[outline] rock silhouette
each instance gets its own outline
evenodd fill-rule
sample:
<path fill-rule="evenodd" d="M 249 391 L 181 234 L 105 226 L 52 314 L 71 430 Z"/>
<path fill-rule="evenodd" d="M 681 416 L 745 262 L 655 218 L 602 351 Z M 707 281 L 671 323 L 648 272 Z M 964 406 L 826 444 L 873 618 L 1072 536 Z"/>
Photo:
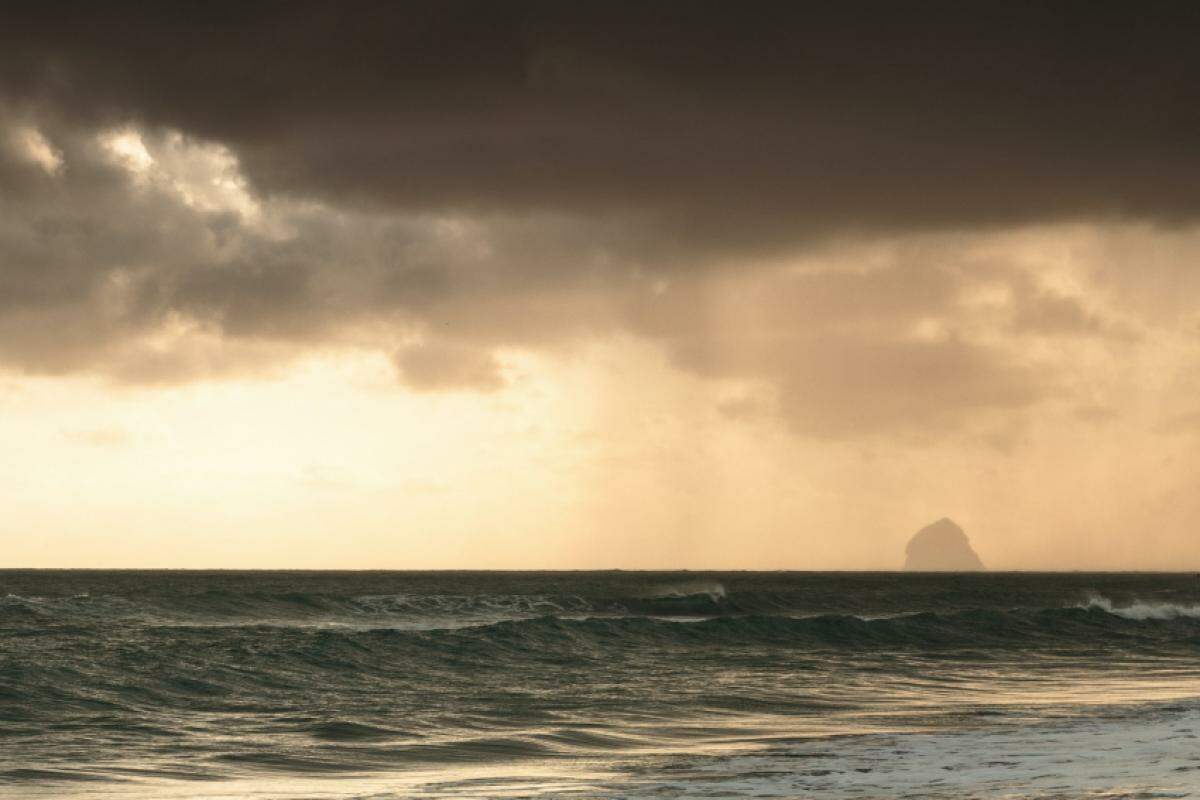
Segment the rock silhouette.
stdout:
<path fill-rule="evenodd" d="M 908 571 L 975 571 L 984 570 L 985 566 L 973 549 L 964 531 L 950 519 L 943 518 L 917 532 L 907 544 L 904 569 Z"/>

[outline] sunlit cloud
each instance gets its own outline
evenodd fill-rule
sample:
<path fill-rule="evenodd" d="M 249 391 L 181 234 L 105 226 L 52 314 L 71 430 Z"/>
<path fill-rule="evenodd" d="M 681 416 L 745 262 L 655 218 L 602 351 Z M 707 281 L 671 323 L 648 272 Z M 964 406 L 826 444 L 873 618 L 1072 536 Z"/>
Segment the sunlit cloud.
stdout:
<path fill-rule="evenodd" d="M 11 145 L 20 155 L 44 169 L 47 174 L 54 176 L 60 173 L 64 166 L 63 154 L 51 144 L 40 131 L 33 127 L 27 126 L 17 126 L 10 131 Z"/>

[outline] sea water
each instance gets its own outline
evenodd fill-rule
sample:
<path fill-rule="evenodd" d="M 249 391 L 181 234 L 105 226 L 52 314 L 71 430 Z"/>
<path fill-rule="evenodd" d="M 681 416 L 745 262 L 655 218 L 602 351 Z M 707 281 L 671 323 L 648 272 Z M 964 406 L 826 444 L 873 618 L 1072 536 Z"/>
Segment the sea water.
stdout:
<path fill-rule="evenodd" d="M 251 798 L 576 797 L 1064 798 L 1200 796 L 1200 579 L 1193 575 L 1110 574 L 670 573 L 622 572 L 252 572 L 0 571 L 0 796 L 8 798 Z"/>

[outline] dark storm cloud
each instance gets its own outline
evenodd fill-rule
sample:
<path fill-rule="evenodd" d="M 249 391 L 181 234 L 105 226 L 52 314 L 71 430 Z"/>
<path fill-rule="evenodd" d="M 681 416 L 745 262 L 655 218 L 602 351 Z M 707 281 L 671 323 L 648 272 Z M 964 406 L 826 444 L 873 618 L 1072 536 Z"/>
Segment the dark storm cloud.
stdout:
<path fill-rule="evenodd" d="M 34 373 L 97 372 L 124 383 L 178 383 L 243 370 L 256 372 L 364 327 L 370 345 L 391 353 L 400 381 L 417 391 L 496 390 L 506 382 L 495 352 L 502 348 L 549 349 L 622 331 L 658 345 L 676 367 L 710 379 L 758 381 L 773 388 L 774 401 L 752 400 L 760 408 L 774 407 L 797 431 L 834 437 L 907 428 L 945 432 L 974 411 L 1019 410 L 1055 392 L 1055 382 L 998 345 L 972 342 L 971 327 L 986 324 L 1013 340 L 1026 336 L 1112 337 L 1113 325 L 1073 297 L 1046 292 L 1023 268 L 965 256 L 956 240 L 807 252 L 808 267 L 732 262 L 692 273 L 660 272 L 647 253 L 645 227 L 566 215 L 439 217 L 340 210 L 333 206 L 266 202 L 258 210 L 197 207 L 195 198 L 220 172 L 222 153 L 171 134 L 143 137 L 152 166 L 143 172 L 123 166 L 103 134 L 48 125 L 44 134 L 63 158 L 61 170 L 48 170 L 13 150 L 8 160 L 26 170 L 23 194 L 0 196 L 0 252 L 4 252 L 5 303 L 0 303 L 0 359 Z M 990 321 L 963 305 L 965 296 L 982 287 L 1000 290 L 1008 300 Z"/>
<path fill-rule="evenodd" d="M 48 4 L 8 6 L 0 50 L 0 80 L 7 96 L 88 121 L 137 118 L 229 144 L 261 190 L 411 210 L 645 212 L 669 235 L 688 237 L 688 250 L 765 248 L 838 228 L 899 228 L 993 224 L 1104 214 L 1185 220 L 1200 210 L 1199 8 L 1183 3 L 705 3 L 441 2 L 424 3 Z"/>
<path fill-rule="evenodd" d="M 1187 5 L 865 3 L 805 5 L 616 3 L 293 3 L 7 4 L 0 33 L 0 366 L 42 373 L 96 372 L 130 384 L 174 382 L 268 367 L 315 346 L 363 341 L 390 355 L 400 380 L 415 390 L 496 390 L 506 383 L 496 352 L 504 348 L 552 349 L 587 338 L 627 332 L 658 345 L 676 367 L 712 379 L 764 383 L 773 393 L 722 410 L 730 418 L 773 407 L 799 432 L 832 436 L 899 429 L 948 431 L 972 413 L 1016 412 L 1062 390 L 1050 365 L 1021 357 L 1022 342 L 1034 338 L 1130 340 L 1131 334 L 1077 297 L 1047 288 L 1022 267 L 959 258 L 953 243 L 895 254 L 883 263 L 855 263 L 855 243 L 1082 218 L 1188 222 L 1200 211 L 1197 14 Z M 1003 310 L 972 311 L 964 297 L 980 287 L 1003 290 Z M 798 272 L 786 260 L 824 249 L 827 264 Z M 134 131 L 125 153 L 104 137 Z"/>

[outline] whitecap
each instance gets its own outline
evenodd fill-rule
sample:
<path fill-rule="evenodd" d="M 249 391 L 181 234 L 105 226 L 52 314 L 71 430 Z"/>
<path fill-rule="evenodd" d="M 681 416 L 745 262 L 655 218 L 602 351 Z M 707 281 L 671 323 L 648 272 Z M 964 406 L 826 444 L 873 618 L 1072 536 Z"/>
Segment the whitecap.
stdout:
<path fill-rule="evenodd" d="M 1093 594 L 1079 607 L 1091 609 L 1095 608 L 1130 620 L 1165 620 L 1181 618 L 1200 618 L 1200 605 L 1188 605 L 1160 602 L 1152 602 L 1136 600 L 1126 605 L 1117 606 L 1109 599 L 1101 595 Z"/>

